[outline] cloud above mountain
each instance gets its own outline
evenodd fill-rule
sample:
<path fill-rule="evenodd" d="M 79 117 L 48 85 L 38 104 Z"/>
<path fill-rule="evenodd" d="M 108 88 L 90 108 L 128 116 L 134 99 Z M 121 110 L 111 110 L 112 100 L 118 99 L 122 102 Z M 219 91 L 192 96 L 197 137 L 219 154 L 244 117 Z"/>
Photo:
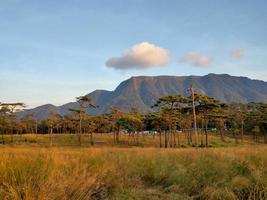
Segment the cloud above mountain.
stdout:
<path fill-rule="evenodd" d="M 245 49 L 239 48 L 241 49 L 235 49 L 230 52 L 231 57 L 238 59 L 240 59 L 244 58 L 245 54 Z"/>
<path fill-rule="evenodd" d="M 125 51 L 121 56 L 117 57 L 113 57 L 107 60 L 106 65 L 108 67 L 113 68 L 119 70 L 126 70 L 135 69 L 139 70 L 154 67 L 164 66 L 164 65 L 168 64 L 170 59 L 169 54 L 167 50 L 163 48 L 147 42 L 143 42 L 143 43 L 138 44 Z"/>
<path fill-rule="evenodd" d="M 206 67 L 210 65 L 212 61 L 208 56 L 207 58 L 207 56 L 195 51 L 191 51 L 193 52 L 190 52 L 185 55 L 180 59 L 180 63 L 185 63 L 190 64 L 194 66 L 201 67 Z"/>

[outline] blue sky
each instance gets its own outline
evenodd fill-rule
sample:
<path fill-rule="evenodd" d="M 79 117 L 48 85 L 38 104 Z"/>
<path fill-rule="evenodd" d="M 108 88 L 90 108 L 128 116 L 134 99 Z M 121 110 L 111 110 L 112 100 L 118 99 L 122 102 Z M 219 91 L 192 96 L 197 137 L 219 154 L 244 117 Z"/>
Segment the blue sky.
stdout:
<path fill-rule="evenodd" d="M 73 101 L 75 97 L 86 94 L 96 89 L 104 89 L 113 90 L 122 81 L 132 76 L 143 75 L 204 75 L 210 73 L 226 73 L 239 76 L 246 76 L 255 79 L 267 80 L 267 0 L 156 0 L 44 0 L 0 0 L 0 102 L 14 102 L 21 101 L 32 107 L 47 103 L 58 105 Z M 166 51 L 168 55 L 167 60 L 156 62 L 150 61 L 143 65 L 138 66 L 139 61 L 131 60 L 135 67 L 118 68 L 113 61 L 112 66 L 107 66 L 107 61 L 114 58 L 127 65 L 127 59 L 141 59 L 132 53 L 136 47 L 142 48 L 142 44 L 147 44 L 149 48 L 155 48 Z"/>

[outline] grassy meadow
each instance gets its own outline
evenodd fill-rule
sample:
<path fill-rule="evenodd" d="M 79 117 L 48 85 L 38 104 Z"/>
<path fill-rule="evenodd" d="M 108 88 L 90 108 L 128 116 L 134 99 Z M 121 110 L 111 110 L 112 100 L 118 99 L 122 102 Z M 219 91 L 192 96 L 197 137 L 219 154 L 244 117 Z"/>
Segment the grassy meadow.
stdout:
<path fill-rule="evenodd" d="M 141 142 L 146 142 L 147 148 L 133 146 L 130 148 L 110 146 L 101 143 L 92 147 L 87 146 L 87 136 L 83 137 L 84 147 L 79 147 L 72 143 L 77 139 L 58 135 L 53 138 L 55 147 L 49 147 L 49 138 L 45 135 L 25 135 L 21 136 L 14 136 L 14 144 L 0 145 L 0 199 L 7 200 L 52 200 L 85 200 L 89 199 L 98 200 L 118 200 L 122 199 L 151 200 L 208 199 L 212 200 L 223 199 L 267 199 L 267 150 L 267 146 L 260 144 L 256 145 L 242 144 L 236 145 L 228 138 L 228 146 L 217 148 L 181 148 L 163 149 L 152 147 L 159 141 L 153 141 L 153 136 L 148 136 Z M 95 137 L 95 141 L 112 141 L 112 136 L 103 134 Z M 121 140 L 127 142 L 127 136 Z"/>
<path fill-rule="evenodd" d="M 0 199 L 75 199 L 173 199 L 267 199 L 267 154 L 265 154 L 267 147 L 260 146 L 258 147 L 239 147 L 199 149 L 167 149 L 145 148 L 66 148 L 54 147 L 50 148 L 32 147 L 0 147 L 1 156 L 0 169 Z"/>

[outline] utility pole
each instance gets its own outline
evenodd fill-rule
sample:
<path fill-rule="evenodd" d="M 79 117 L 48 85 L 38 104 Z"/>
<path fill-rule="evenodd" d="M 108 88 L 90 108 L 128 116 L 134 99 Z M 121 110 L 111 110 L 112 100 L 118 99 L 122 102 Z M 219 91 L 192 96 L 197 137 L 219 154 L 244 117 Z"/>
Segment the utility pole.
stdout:
<path fill-rule="evenodd" d="M 193 85 L 191 85 L 190 90 L 191 91 L 192 103 L 193 116 L 194 122 L 194 132 L 196 139 L 196 144 L 198 144 L 198 140 L 197 125 L 196 113 L 195 108 L 195 97 Z"/>

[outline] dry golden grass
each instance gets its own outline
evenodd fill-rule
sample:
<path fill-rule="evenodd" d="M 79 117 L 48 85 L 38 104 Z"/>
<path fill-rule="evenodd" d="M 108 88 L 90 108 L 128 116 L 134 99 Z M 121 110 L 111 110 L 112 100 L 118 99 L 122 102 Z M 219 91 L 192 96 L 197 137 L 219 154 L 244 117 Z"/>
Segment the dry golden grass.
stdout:
<path fill-rule="evenodd" d="M 267 153 L 267 147 L 263 146 L 254 146 L 219 148 L 197 149 L 190 148 L 178 149 L 142 148 L 117 148 L 113 147 L 93 148 L 54 147 L 50 148 L 40 147 L 28 147 L 16 146 L 12 147 L 0 146 L 0 199 L 21 199 L 30 200 L 37 199 L 44 200 L 56 199 L 60 200 L 69 199 L 141 199 L 207 199 L 267 199 Z"/>

